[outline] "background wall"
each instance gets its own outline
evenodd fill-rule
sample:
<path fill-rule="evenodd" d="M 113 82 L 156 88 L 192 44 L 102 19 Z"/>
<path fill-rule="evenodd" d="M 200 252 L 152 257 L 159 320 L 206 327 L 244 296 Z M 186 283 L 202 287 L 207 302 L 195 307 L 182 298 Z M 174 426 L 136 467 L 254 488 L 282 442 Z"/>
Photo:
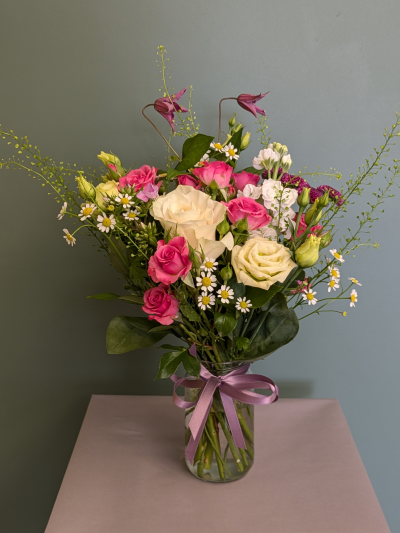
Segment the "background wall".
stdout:
<path fill-rule="evenodd" d="M 262 103 L 268 112 L 273 139 L 289 145 L 295 171 L 306 165 L 311 169 L 337 167 L 347 178 L 382 141 L 383 127 L 390 127 L 400 99 L 399 30 L 400 7 L 397 0 L 366 1 L 358 0 L 214 1 L 100 0 L 2 0 L 0 7 L 0 122 L 31 141 L 58 161 L 96 166 L 99 150 L 116 152 L 125 164 L 165 166 L 162 141 L 141 116 L 141 107 L 157 98 L 162 79 L 157 78 L 156 46 L 164 43 L 169 54 L 173 89 L 194 84 L 194 105 L 203 132 L 217 132 L 217 100 L 244 92 L 271 91 Z M 1 493 L 0 530 L 5 533 L 38 533 L 44 531 L 91 394 L 171 394 L 171 382 L 154 381 L 160 352 L 154 348 L 112 357 L 105 352 L 105 328 L 113 315 L 132 312 L 128 304 L 87 300 L 86 295 L 104 291 L 121 292 L 121 284 L 116 273 L 87 238 L 79 238 L 75 248 L 67 247 L 61 232 L 71 222 L 55 220 L 59 207 L 34 180 L 22 171 L 3 170 L 0 175 L 1 205 L 1 373 Z M 358 306 L 345 319 L 337 314 L 326 314 L 302 322 L 297 341 L 255 365 L 255 371 L 263 372 L 282 385 L 283 397 L 338 397 L 390 527 L 400 531 L 399 483 L 400 473 L 399 457 L 400 439 L 398 418 L 399 334 L 398 319 L 399 195 L 388 203 L 371 236 L 380 242 L 379 250 L 363 250 L 347 258 L 341 275 L 360 278 Z M 238 110 L 240 120 L 255 133 L 252 116 L 226 102 L 224 118 Z M 256 141 L 241 159 L 245 167 L 259 150 Z M 0 158 L 6 154 L 6 143 L 0 144 Z M 167 124 L 159 117 L 160 127 L 167 133 Z M 369 200 L 368 194 L 362 197 L 359 209 Z"/>

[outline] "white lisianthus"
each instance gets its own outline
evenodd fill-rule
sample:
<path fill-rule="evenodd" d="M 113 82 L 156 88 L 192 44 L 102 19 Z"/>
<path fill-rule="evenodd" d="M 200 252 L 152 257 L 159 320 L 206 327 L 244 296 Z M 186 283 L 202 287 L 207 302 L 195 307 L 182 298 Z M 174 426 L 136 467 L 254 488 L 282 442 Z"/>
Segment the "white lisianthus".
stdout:
<path fill-rule="evenodd" d="M 262 192 L 262 188 L 256 186 L 252 184 L 248 184 L 244 187 L 243 191 L 238 191 L 237 193 L 237 197 L 242 197 L 242 196 L 250 198 L 256 200 L 261 196 Z"/>
<path fill-rule="evenodd" d="M 238 282 L 247 285 L 256 287 L 267 290 L 277 282 L 284 282 L 292 269 L 296 267 L 296 263 L 292 260 L 291 255 L 288 249 L 280 243 L 260 237 L 255 236 L 250 239 L 242 246 L 234 246 L 232 253 L 232 263 Z"/>
<path fill-rule="evenodd" d="M 264 206 L 268 209 L 279 210 L 279 204 L 281 204 L 281 208 L 289 207 L 295 203 L 299 194 L 296 190 L 288 188 L 284 188 L 280 181 L 276 181 L 272 179 L 267 179 L 263 181 L 262 190 L 262 194 L 264 202 Z"/>
<path fill-rule="evenodd" d="M 226 248 L 232 249 L 234 242 L 232 233 L 228 232 L 221 241 L 216 241 L 216 226 L 225 219 L 226 206 L 219 202 L 214 201 L 205 193 L 190 186 L 179 185 L 176 189 L 167 194 L 156 199 L 151 206 L 150 213 L 155 219 L 160 221 L 165 230 L 171 230 L 171 233 L 184 236 L 189 244 L 197 251 L 202 252 L 207 256 L 215 259 L 221 255 Z"/>
<path fill-rule="evenodd" d="M 279 161 L 280 158 L 280 154 L 271 148 L 267 148 L 259 152 L 258 156 L 253 159 L 253 167 L 259 170 L 264 169 L 269 170 L 273 167 L 275 162 Z"/>
<path fill-rule="evenodd" d="M 259 228 L 255 230 L 251 230 L 250 233 L 251 237 L 249 238 L 256 237 L 260 237 L 264 238 L 268 240 L 272 240 L 276 241 L 277 239 L 277 233 L 276 228 L 269 224 L 269 225 Z"/>

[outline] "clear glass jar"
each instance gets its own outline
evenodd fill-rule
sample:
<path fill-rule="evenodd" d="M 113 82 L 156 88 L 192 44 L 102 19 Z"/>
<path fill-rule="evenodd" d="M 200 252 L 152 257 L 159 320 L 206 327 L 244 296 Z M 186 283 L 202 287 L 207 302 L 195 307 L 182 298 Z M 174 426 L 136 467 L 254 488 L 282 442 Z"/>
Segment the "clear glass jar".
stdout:
<path fill-rule="evenodd" d="M 254 461 L 254 406 L 245 404 L 236 400 L 233 400 L 245 441 L 247 449 L 238 448 L 234 443 L 218 388 L 214 394 L 213 403 L 195 455 L 193 466 L 185 456 L 186 464 L 190 472 L 199 479 L 210 482 L 219 483 L 224 483 L 238 480 L 248 473 Z M 238 368 L 244 366 L 245 362 L 232 361 L 223 363 L 214 363 L 202 361 L 202 365 L 211 373 L 217 376 L 225 375 Z M 188 425 L 195 407 L 185 410 L 185 447 L 188 443 L 191 435 Z M 185 393 L 185 401 L 195 401 L 202 389 L 190 389 L 186 388 Z"/>

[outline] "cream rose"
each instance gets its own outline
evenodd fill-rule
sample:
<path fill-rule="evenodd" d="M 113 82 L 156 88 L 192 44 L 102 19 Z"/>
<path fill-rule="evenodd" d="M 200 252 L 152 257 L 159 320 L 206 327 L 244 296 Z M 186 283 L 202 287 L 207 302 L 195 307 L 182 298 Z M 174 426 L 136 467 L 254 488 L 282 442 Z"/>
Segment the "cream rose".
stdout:
<path fill-rule="evenodd" d="M 242 246 L 234 246 L 232 253 L 232 265 L 235 271 L 238 282 L 263 289 L 268 290 L 270 286 L 277 282 L 284 282 L 291 270 L 297 266 L 286 247 L 281 244 L 255 235 Z"/>
<path fill-rule="evenodd" d="M 100 208 L 104 209 L 105 205 L 103 197 L 113 197 L 117 196 L 119 192 L 118 189 L 118 183 L 113 180 L 104 183 L 100 183 L 96 188 L 96 202 Z"/>
<path fill-rule="evenodd" d="M 151 215 L 162 224 L 165 229 L 184 237 L 191 246 L 198 251 L 203 251 L 207 257 L 217 258 L 226 248 L 233 249 L 233 237 L 230 232 L 220 241 L 216 241 L 216 226 L 225 219 L 226 208 L 223 204 L 212 200 L 210 196 L 190 186 L 179 185 L 175 190 L 155 200 L 150 210 Z"/>

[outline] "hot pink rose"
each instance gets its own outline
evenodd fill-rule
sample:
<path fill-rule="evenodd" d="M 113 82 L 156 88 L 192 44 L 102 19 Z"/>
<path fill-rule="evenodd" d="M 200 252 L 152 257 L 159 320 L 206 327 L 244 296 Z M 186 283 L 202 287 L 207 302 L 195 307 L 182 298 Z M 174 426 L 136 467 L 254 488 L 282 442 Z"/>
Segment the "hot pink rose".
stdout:
<path fill-rule="evenodd" d="M 148 273 L 154 282 L 168 285 L 175 282 L 180 278 L 185 278 L 191 268 L 192 264 L 189 258 L 189 251 L 186 240 L 183 236 L 178 236 L 171 239 L 167 244 L 162 240 L 158 241 L 157 249 L 154 255 L 149 259 Z"/>
<path fill-rule="evenodd" d="M 145 304 L 142 308 L 143 311 L 149 314 L 149 320 L 155 320 L 163 325 L 168 325 L 172 324 L 174 319 L 177 318 L 179 307 L 179 303 L 175 296 L 171 293 L 166 285 L 161 284 L 154 288 L 147 290 L 144 295 L 144 302 Z"/>
<path fill-rule="evenodd" d="M 178 181 L 179 185 L 184 185 L 191 186 L 198 190 L 200 189 L 202 185 L 200 181 L 197 179 L 189 175 L 182 175 L 178 176 Z"/>
<path fill-rule="evenodd" d="M 305 221 L 305 215 L 303 214 L 300 219 L 300 220 L 297 233 L 297 237 L 298 237 L 303 234 L 307 227 L 307 225 Z M 311 227 L 309 234 L 315 234 L 320 232 L 323 228 L 320 224 L 316 224 L 318 225 Z M 296 213 L 296 215 L 293 220 L 293 225 L 295 226 L 296 224 L 298 213 Z"/>
<path fill-rule="evenodd" d="M 245 197 L 241 197 L 232 200 L 228 203 L 224 203 L 227 207 L 227 215 L 232 224 L 236 224 L 238 221 L 247 217 L 248 225 L 249 230 L 254 230 L 267 225 L 271 222 L 272 218 L 264 207 L 258 203 L 253 199 Z"/>
<path fill-rule="evenodd" d="M 260 179 L 258 175 L 243 171 L 237 174 L 234 173 L 232 177 L 233 177 L 235 189 L 238 191 L 243 191 L 244 187 L 248 184 L 253 184 L 251 185 L 257 186 L 259 179 Z"/>
<path fill-rule="evenodd" d="M 132 170 L 125 176 L 119 178 L 119 183 L 118 187 L 119 189 L 127 187 L 135 187 L 135 192 L 137 192 L 141 189 L 148 184 L 155 184 L 156 174 L 158 169 L 151 167 L 147 165 L 144 165 L 139 169 Z"/>
<path fill-rule="evenodd" d="M 213 179 L 217 184 L 219 188 L 224 188 L 228 187 L 233 170 L 233 168 L 229 165 L 224 162 L 214 161 L 210 163 L 205 162 L 203 167 L 194 169 L 193 174 L 200 179 L 203 184 L 208 186 L 212 183 Z"/>

